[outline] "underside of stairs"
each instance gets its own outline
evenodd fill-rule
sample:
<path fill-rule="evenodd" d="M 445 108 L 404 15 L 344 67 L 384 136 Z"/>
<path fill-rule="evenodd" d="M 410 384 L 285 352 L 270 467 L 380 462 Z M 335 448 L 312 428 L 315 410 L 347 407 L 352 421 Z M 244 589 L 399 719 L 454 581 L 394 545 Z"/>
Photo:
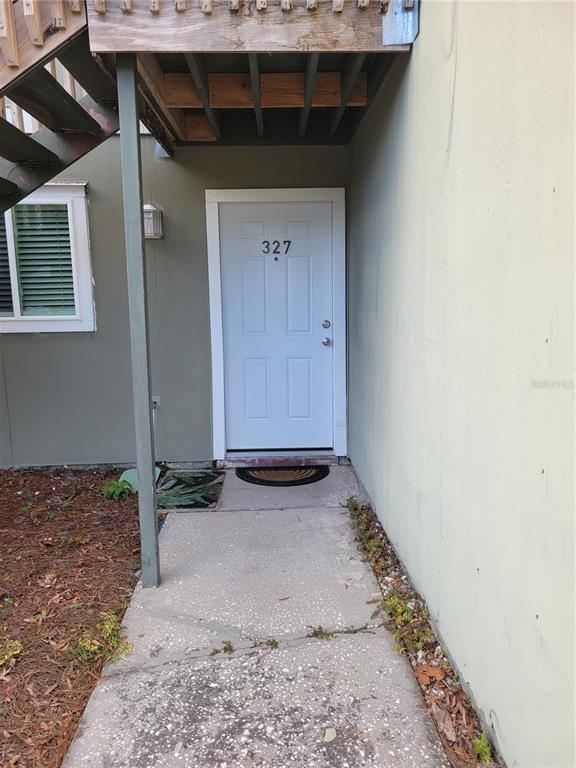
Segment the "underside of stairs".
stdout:
<path fill-rule="evenodd" d="M 119 130 L 114 56 L 96 57 L 90 51 L 84 0 L 61 0 L 57 2 L 39 2 L 35 0 L 0 0 L 0 212 L 6 211 Z M 173 146 L 159 118 L 154 96 L 142 81 L 139 94 L 140 119 L 170 154 Z"/>

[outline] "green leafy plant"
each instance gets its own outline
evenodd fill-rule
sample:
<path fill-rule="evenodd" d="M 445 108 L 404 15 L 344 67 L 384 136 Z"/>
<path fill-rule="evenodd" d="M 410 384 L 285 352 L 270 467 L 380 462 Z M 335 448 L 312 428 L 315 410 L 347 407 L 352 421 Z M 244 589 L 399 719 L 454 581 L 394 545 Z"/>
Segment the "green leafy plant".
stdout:
<path fill-rule="evenodd" d="M 8 639 L 3 642 L 0 646 L 0 668 L 6 666 L 12 666 L 15 662 L 18 656 L 22 655 L 23 647 L 20 641 Z"/>
<path fill-rule="evenodd" d="M 97 660 L 102 655 L 103 651 L 101 643 L 93 637 L 87 629 L 76 642 L 69 649 L 71 656 L 86 662 L 91 662 Z"/>
<path fill-rule="evenodd" d="M 214 472 L 199 472 L 171 471 L 164 474 L 157 485 L 157 504 L 160 509 L 167 509 L 181 507 L 190 507 L 195 508 L 212 506 L 218 498 L 222 485 L 223 477 L 222 473 Z"/>
<path fill-rule="evenodd" d="M 86 630 L 74 644 L 70 647 L 69 652 L 73 657 L 86 662 L 92 662 L 102 658 L 113 661 L 117 660 L 132 648 L 125 639 L 120 619 L 114 611 L 107 611 L 97 623 L 95 633 Z"/>
<path fill-rule="evenodd" d="M 102 493 L 105 498 L 116 501 L 121 501 L 129 497 L 133 492 L 132 486 L 128 481 L 119 479 L 117 480 L 107 480 L 102 487 Z"/>
<path fill-rule="evenodd" d="M 119 658 L 130 649 L 130 644 L 125 641 L 123 634 L 123 629 L 119 617 L 112 611 L 106 612 L 101 620 L 97 622 L 97 628 L 104 642 L 108 659 L 115 660 Z"/>
<path fill-rule="evenodd" d="M 332 639 L 336 633 L 333 631 L 326 630 L 321 626 L 316 627 L 310 627 L 312 631 L 306 636 L 317 639 L 328 640 Z"/>
<path fill-rule="evenodd" d="M 481 736 L 473 740 L 473 746 L 476 756 L 485 764 L 491 764 L 493 761 L 490 747 L 486 733 L 482 732 Z"/>
<path fill-rule="evenodd" d="M 411 608 L 405 599 L 398 593 L 392 592 L 384 598 L 383 605 L 384 609 L 388 615 L 394 622 L 402 624 L 412 621 L 413 613 Z"/>
<path fill-rule="evenodd" d="M 212 657 L 217 655 L 221 653 L 233 654 L 236 650 L 233 645 L 231 641 L 227 640 L 222 641 L 222 649 L 212 648 L 209 655 Z"/>

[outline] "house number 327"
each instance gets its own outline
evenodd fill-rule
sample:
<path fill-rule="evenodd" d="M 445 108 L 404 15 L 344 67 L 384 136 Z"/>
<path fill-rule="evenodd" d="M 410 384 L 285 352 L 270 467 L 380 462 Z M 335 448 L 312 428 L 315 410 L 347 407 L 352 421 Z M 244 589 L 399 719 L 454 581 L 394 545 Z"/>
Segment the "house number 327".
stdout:
<path fill-rule="evenodd" d="M 267 254 L 271 253 L 274 254 L 278 254 L 282 253 L 281 248 L 282 246 L 284 248 L 283 253 L 287 254 L 291 245 L 291 240 L 286 240 L 282 241 L 275 240 L 271 242 L 265 239 L 262 243 L 263 249 L 262 253 Z"/>

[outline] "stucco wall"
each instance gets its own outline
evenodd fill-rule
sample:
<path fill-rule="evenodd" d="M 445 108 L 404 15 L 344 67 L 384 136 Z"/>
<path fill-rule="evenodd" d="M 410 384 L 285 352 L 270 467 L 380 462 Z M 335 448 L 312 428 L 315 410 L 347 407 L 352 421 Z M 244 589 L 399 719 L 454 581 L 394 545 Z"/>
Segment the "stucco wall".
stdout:
<path fill-rule="evenodd" d="M 132 462 L 134 457 L 126 283 L 122 216 L 119 139 L 114 137 L 65 172 L 61 178 L 89 181 L 89 212 L 97 326 L 95 334 L 0 335 L 0 465 L 11 465 L 110 462 Z M 344 186 L 346 178 L 346 147 L 179 148 L 176 161 L 153 158 L 153 140 L 146 136 L 143 140 L 143 194 L 164 208 L 165 239 L 147 245 L 153 380 L 153 395 L 160 395 L 160 407 L 156 414 L 157 457 L 164 460 L 187 461 L 212 458 L 209 319 L 204 194 L 205 188 L 252 187 Z"/>
<path fill-rule="evenodd" d="M 422 2 L 421 33 L 409 61 L 398 65 L 352 145 L 350 223 L 350 456 L 388 531 L 486 719 L 509 766 L 574 767 L 573 657 L 574 653 L 573 531 L 573 307 L 574 117 L 573 6 L 567 3 L 450 3 Z"/>

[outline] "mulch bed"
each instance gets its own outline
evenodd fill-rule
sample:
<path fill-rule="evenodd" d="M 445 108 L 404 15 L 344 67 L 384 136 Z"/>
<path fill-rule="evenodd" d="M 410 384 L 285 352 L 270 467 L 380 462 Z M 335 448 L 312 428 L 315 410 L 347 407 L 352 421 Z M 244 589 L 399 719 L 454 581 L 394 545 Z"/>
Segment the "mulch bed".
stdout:
<path fill-rule="evenodd" d="M 136 495 L 118 503 L 104 499 L 100 490 L 105 480 L 118 476 L 117 472 L 85 471 L 9 471 L 0 471 L 0 765 L 21 768 L 57 768 L 62 761 L 106 658 L 102 645 L 94 644 L 91 658 L 84 659 L 79 652 L 81 638 L 96 638 L 122 616 L 135 584 L 139 565 L 139 541 Z"/>
<path fill-rule="evenodd" d="M 489 765 L 493 768 L 500 768 L 500 763 L 475 711 L 432 627 L 425 603 L 415 591 L 378 518 L 371 506 L 360 503 L 351 497 L 346 503 L 357 542 L 366 559 L 370 563 L 382 589 L 383 599 L 374 601 L 373 619 L 381 617 L 392 632 L 399 652 L 407 657 L 445 749 L 448 758 L 453 768 L 484 768 Z"/>

